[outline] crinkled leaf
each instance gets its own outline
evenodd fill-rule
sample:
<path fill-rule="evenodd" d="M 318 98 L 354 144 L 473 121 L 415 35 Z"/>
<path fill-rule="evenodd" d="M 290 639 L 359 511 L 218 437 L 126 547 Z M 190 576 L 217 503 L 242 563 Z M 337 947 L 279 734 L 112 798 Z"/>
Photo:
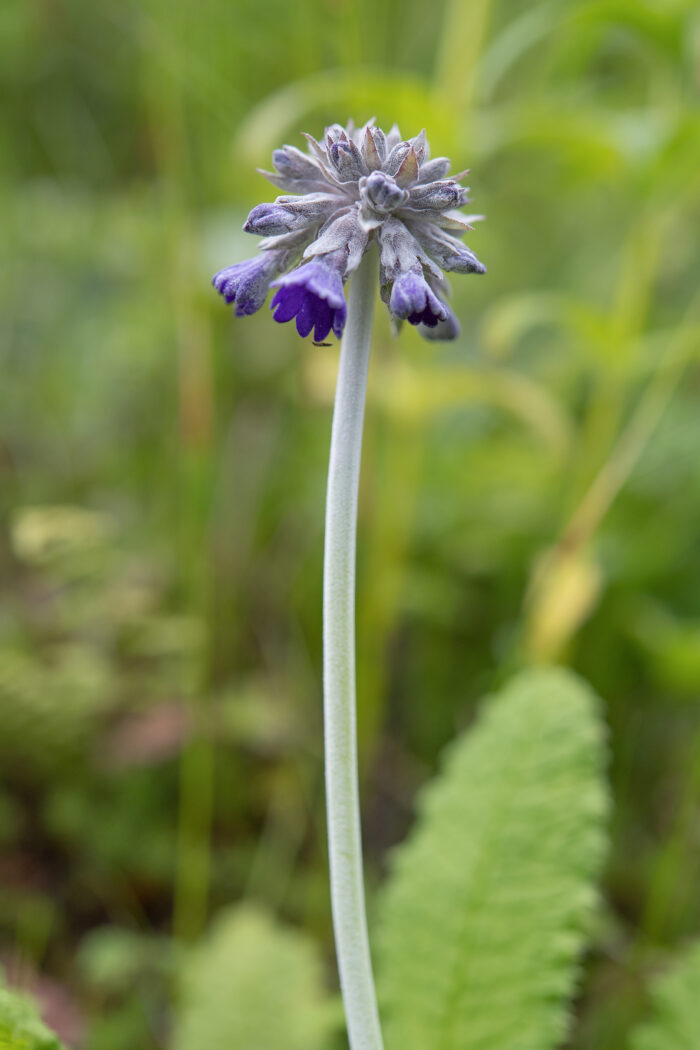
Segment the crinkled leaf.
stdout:
<path fill-rule="evenodd" d="M 313 942 L 300 932 L 282 927 L 263 911 L 250 906 L 223 911 L 206 939 L 194 952 L 183 973 L 181 1009 L 175 1026 L 173 1050 L 323 1050 L 329 1046 L 329 1026 L 335 1019 L 323 992 L 321 960 Z"/>
<path fill-rule="evenodd" d="M 31 999 L 26 996 L 3 987 L 0 980 L 0 1050 L 62 1050 L 62 1046 L 57 1036 L 48 1029 L 40 1019 L 35 1005 Z"/>
<path fill-rule="evenodd" d="M 603 778 L 604 749 L 596 699 L 582 682 L 562 670 L 527 671 L 487 704 L 481 722 L 451 746 L 444 772 L 423 792 L 417 829 L 395 855 L 393 876 L 383 899 L 378 957 L 388 1050 L 547 1050 L 556 1046 L 565 1034 L 568 1004 L 575 986 L 578 961 L 596 898 L 594 883 L 604 853 L 606 796 Z"/>

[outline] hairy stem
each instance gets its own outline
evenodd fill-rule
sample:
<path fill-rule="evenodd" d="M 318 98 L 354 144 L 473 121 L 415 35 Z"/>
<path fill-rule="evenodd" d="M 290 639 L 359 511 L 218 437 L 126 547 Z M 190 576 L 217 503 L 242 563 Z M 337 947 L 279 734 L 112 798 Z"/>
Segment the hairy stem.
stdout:
<path fill-rule="evenodd" d="M 351 1050 L 382 1050 L 382 1042 L 371 963 L 365 910 L 357 762 L 355 686 L 355 560 L 357 505 L 364 410 L 373 313 L 377 282 L 377 254 L 370 249 L 351 281 L 347 322 L 341 348 L 332 430 L 327 495 L 324 573 L 323 629 L 324 637 L 324 703 L 327 815 L 332 909 L 339 973 Z"/>

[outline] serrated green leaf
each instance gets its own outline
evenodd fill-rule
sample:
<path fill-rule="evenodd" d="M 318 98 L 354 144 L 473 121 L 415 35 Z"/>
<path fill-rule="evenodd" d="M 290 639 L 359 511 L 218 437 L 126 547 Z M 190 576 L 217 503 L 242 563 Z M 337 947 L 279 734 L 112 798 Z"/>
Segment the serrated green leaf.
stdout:
<path fill-rule="evenodd" d="M 634 1032 L 630 1042 L 630 1050 L 697 1050 L 700 1038 L 700 944 L 695 944 L 685 955 L 676 967 L 657 981 L 652 994 L 652 1017 Z"/>
<path fill-rule="evenodd" d="M 31 999 L 19 993 L 10 990 L 0 985 L 0 1050 L 63 1050 L 56 1035 L 49 1030 L 40 1019 L 35 1005 Z"/>
<path fill-rule="evenodd" d="M 604 748 L 596 698 L 580 680 L 562 670 L 546 669 L 523 673 L 500 695 L 488 701 L 480 723 L 451 746 L 443 773 L 423 792 L 417 829 L 395 856 L 392 876 L 382 902 L 378 959 L 388 1050 L 549 1050 L 565 1033 L 568 1001 L 574 989 L 579 956 L 595 902 L 594 882 L 604 853 L 607 798 L 603 780 Z"/>
<path fill-rule="evenodd" d="M 247 905 L 223 912 L 208 937 L 195 951 L 185 968 L 181 1009 L 175 1028 L 173 1050 L 278 1050 L 324 1050 L 329 1044 L 329 1030 L 335 1019 L 335 1010 L 324 997 L 321 962 L 315 944 L 300 932 L 282 927 L 262 910 Z"/>

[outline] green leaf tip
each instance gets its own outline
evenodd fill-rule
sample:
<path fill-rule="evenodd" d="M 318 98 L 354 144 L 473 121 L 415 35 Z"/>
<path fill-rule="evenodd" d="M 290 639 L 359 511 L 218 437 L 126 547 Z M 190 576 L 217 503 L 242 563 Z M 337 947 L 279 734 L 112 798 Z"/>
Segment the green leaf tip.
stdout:
<path fill-rule="evenodd" d="M 559 1044 L 566 1031 L 569 1000 L 575 988 L 580 956 L 597 898 L 595 884 L 605 854 L 608 799 L 604 776 L 605 744 L 597 697 L 580 679 L 561 669 L 537 669 L 522 673 L 499 694 L 487 700 L 479 723 L 450 745 L 441 775 L 421 793 L 416 830 L 394 855 L 393 875 L 383 896 L 379 937 L 380 998 L 386 1025 L 387 1050 L 491 1050 L 547 1050 Z"/>
<path fill-rule="evenodd" d="M 0 1050 L 64 1050 L 57 1036 L 46 1027 L 40 1018 L 35 1004 L 29 997 L 5 987 L 0 974 Z"/>

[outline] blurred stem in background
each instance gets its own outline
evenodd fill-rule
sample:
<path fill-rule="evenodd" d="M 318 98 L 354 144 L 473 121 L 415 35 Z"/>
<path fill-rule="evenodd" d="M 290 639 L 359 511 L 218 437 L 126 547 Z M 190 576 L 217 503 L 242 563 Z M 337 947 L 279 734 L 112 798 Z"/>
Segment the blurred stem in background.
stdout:
<path fill-rule="evenodd" d="M 700 795 L 700 732 L 696 732 L 690 739 L 685 763 L 686 777 L 667 839 L 658 850 L 651 869 L 649 889 L 642 918 L 637 948 L 643 950 L 647 945 L 674 939 L 681 936 L 688 902 L 695 895 L 699 865 L 696 846 L 697 818 Z"/>
<path fill-rule="evenodd" d="M 658 276 L 658 269 L 666 224 L 650 208 L 640 222 L 633 225 L 626 238 L 621 253 L 620 270 L 615 291 L 612 313 L 605 318 L 605 350 L 609 349 L 597 378 L 595 393 L 591 398 L 583 433 L 585 453 L 582 457 L 582 469 L 589 472 L 582 478 L 574 478 L 578 484 L 577 493 L 591 481 L 590 468 L 596 469 L 609 453 L 619 429 L 629 391 L 629 375 L 638 363 L 640 355 L 640 339 L 652 300 L 654 283 Z"/>
<path fill-rule="evenodd" d="M 700 298 L 697 294 L 692 301 L 683 322 L 669 337 L 669 344 L 620 437 L 571 516 L 556 545 L 544 557 L 535 570 L 526 599 L 528 614 L 526 627 L 528 655 L 532 660 L 549 662 L 558 659 L 574 631 L 589 612 L 598 594 L 600 583 L 597 566 L 588 553 L 591 542 L 603 519 L 618 496 L 651 439 L 687 368 L 697 353 L 697 329 L 693 322 Z M 562 602 L 568 589 L 573 589 L 575 608 L 563 609 Z"/>
<path fill-rule="evenodd" d="M 666 352 L 659 361 L 656 371 L 607 461 L 599 472 L 572 516 L 561 540 L 561 546 L 567 550 L 587 543 L 624 484 L 645 448 L 669 403 L 690 361 L 697 351 L 696 334 L 688 323 L 695 311 L 700 297 L 695 296 L 688 313 L 688 318 L 670 338 Z"/>
<path fill-rule="evenodd" d="M 417 492 L 425 457 L 423 434 L 427 420 L 413 417 L 410 421 L 388 411 L 375 413 L 371 425 L 372 466 L 369 483 L 372 526 L 367 531 L 361 577 L 369 586 L 360 589 L 358 625 L 360 658 L 363 686 L 357 701 L 358 715 L 359 762 L 362 774 L 371 768 L 385 723 L 385 714 L 388 698 L 392 644 L 401 613 L 405 566 L 415 521 Z M 389 368 L 385 379 L 390 387 L 394 379 Z"/>
<path fill-rule="evenodd" d="M 208 523 L 210 515 L 213 459 L 211 450 L 213 402 L 207 342 L 187 293 L 187 241 L 183 239 L 181 271 L 183 278 L 176 294 L 180 304 L 176 316 L 179 337 L 178 382 L 180 413 L 180 454 L 181 458 L 179 523 L 183 560 L 191 569 L 187 579 L 187 607 L 196 611 L 203 627 L 195 679 L 188 697 L 189 729 L 181 759 L 177 857 L 174 910 L 175 934 L 185 940 L 199 936 L 206 921 L 211 869 L 211 830 L 213 807 L 214 751 L 207 707 L 210 683 L 209 624 L 212 595 L 211 564 Z"/>
<path fill-rule="evenodd" d="M 605 348 L 610 347 L 609 362 L 603 370 L 586 419 L 581 461 L 585 469 L 599 462 L 603 453 L 607 457 L 588 483 L 554 547 L 541 560 L 534 573 L 526 599 L 529 612 L 526 628 L 528 655 L 536 661 L 558 659 L 573 634 L 590 611 L 599 594 L 601 583 L 598 567 L 589 551 L 592 539 L 646 449 L 697 351 L 696 315 L 700 298 L 694 295 L 679 326 L 669 334 L 666 349 L 659 356 L 653 373 L 617 440 L 613 440 L 623 414 L 630 371 L 639 366 L 646 316 L 651 304 L 664 242 L 680 212 L 683 197 L 660 214 L 649 213 L 641 226 L 636 223 L 626 239 L 613 312 L 608 319 Z M 567 588 L 576 596 L 565 613 L 561 602 Z"/>
<path fill-rule="evenodd" d="M 465 129 L 468 135 L 471 115 L 475 97 L 477 68 L 484 47 L 490 16 L 491 0 L 449 0 L 443 20 L 435 68 L 435 80 L 438 91 L 454 110 L 464 139 Z"/>
<path fill-rule="evenodd" d="M 400 614 L 402 570 L 413 527 L 417 492 L 426 446 L 425 431 L 429 421 L 428 413 L 414 414 L 408 423 L 390 414 L 386 433 L 382 420 L 377 438 L 381 480 L 375 475 L 375 484 L 381 488 L 381 499 L 373 501 L 374 517 L 367 543 L 366 579 L 371 582 L 372 592 L 364 607 L 360 630 L 362 643 L 360 661 L 364 674 L 363 691 L 357 702 L 361 770 L 368 770 L 375 752 L 383 724 L 387 701 L 386 688 L 389 674 L 387 645 Z M 474 105 L 477 67 L 486 42 L 492 0 L 480 0 L 467 4 L 459 0 L 448 0 L 441 26 L 434 68 L 434 81 L 439 96 L 448 101 L 449 127 L 453 135 L 459 129 L 458 139 L 463 143 L 468 137 Z"/>
<path fill-rule="evenodd" d="M 324 724 L 328 836 L 332 907 L 338 964 L 351 1050 L 381 1050 L 382 1043 L 372 971 L 365 908 L 357 758 L 355 666 L 355 571 L 358 491 L 367 378 L 377 277 L 377 252 L 368 251 L 355 274 L 350 288 L 347 324 L 342 342 L 332 429 L 326 511 L 323 618 L 324 656 Z"/>
<path fill-rule="evenodd" d="M 187 219 L 198 190 L 187 145 L 182 81 L 146 64 L 144 90 L 150 121 L 155 162 L 163 178 L 164 271 L 168 282 L 162 293 L 169 295 L 177 353 L 178 454 L 177 545 L 182 570 L 180 599 L 184 608 L 200 622 L 202 632 L 192 681 L 182 682 L 180 688 L 188 710 L 188 729 L 181 756 L 180 767 L 173 915 L 173 928 L 176 936 L 187 941 L 198 937 L 206 922 L 210 882 L 214 760 L 207 706 L 210 671 L 210 612 L 212 601 L 212 572 L 208 525 L 210 517 L 214 459 L 212 446 L 214 405 L 209 336 L 205 321 L 194 300 L 193 260 L 197 258 L 195 237 Z M 143 30 L 149 40 L 150 23 L 145 22 Z"/>

